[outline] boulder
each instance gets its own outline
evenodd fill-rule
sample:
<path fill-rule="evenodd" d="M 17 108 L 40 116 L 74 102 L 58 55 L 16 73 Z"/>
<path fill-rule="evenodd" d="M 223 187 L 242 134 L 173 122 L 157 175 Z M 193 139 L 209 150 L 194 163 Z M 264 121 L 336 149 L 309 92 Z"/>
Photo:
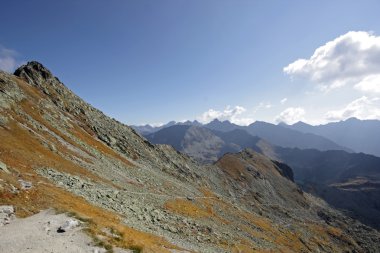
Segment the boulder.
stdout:
<path fill-rule="evenodd" d="M 8 121 L 7 117 L 0 115 L 0 127 L 2 127 L 7 126 L 5 125 L 9 122 Z"/>
<path fill-rule="evenodd" d="M 7 173 L 10 173 L 8 169 L 7 170 L 7 165 L 4 163 L 0 161 L 0 170 L 1 170 Z"/>
<path fill-rule="evenodd" d="M 5 206 L 0 206 L 0 213 L 10 214 L 14 214 L 14 207 L 10 205 L 3 205 Z"/>
<path fill-rule="evenodd" d="M 69 220 L 68 220 L 61 226 L 57 229 L 58 234 L 59 233 L 63 233 L 76 227 L 79 226 L 79 221 L 77 220 L 71 219 Z"/>
<path fill-rule="evenodd" d="M 9 224 L 12 219 L 14 219 L 14 213 L 15 211 L 13 206 L 7 205 L 3 205 L 5 206 L 0 206 L 0 226 L 6 225 Z"/>
<path fill-rule="evenodd" d="M 19 179 L 21 180 L 17 180 L 20 182 L 21 188 L 23 190 L 28 190 L 32 188 L 32 183 L 28 181 L 26 181 Z"/>

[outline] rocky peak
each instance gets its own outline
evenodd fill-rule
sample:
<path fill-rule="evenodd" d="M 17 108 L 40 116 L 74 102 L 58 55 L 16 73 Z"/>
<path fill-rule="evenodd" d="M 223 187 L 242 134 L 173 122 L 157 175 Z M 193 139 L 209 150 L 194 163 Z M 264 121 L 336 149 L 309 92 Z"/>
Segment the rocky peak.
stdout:
<path fill-rule="evenodd" d="M 31 61 L 26 64 L 19 67 L 13 74 L 31 85 L 38 87 L 42 92 L 46 94 L 48 99 L 52 100 L 58 107 L 67 111 L 78 111 L 84 108 L 85 104 L 82 100 L 73 93 L 56 77 L 52 73 L 52 72 L 40 63 L 36 61 Z"/>
<path fill-rule="evenodd" d="M 218 124 L 222 123 L 219 119 L 215 118 L 216 119 L 213 119 L 210 123 L 214 124 Z"/>
<path fill-rule="evenodd" d="M 17 69 L 13 74 L 25 80 L 29 83 L 36 86 L 41 86 L 48 81 L 57 80 L 47 68 L 46 68 L 40 63 L 36 61 L 31 61 L 24 65 L 23 65 Z"/>

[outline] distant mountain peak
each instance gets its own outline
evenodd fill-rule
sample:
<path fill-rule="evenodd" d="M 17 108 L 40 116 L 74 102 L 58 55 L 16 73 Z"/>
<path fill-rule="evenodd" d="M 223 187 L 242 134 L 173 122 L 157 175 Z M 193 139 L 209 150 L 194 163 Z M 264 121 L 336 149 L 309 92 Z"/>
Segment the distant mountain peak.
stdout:
<path fill-rule="evenodd" d="M 361 121 L 361 120 L 355 117 L 351 117 L 345 120 L 347 122 L 356 122 Z"/>
<path fill-rule="evenodd" d="M 294 122 L 293 126 L 310 126 L 310 125 L 302 121 L 299 121 L 295 123 Z"/>
<path fill-rule="evenodd" d="M 195 120 L 191 123 L 194 125 L 198 126 L 202 126 L 203 124 L 196 120 Z"/>
<path fill-rule="evenodd" d="M 230 131 L 236 128 L 238 128 L 240 127 L 236 125 L 227 120 L 221 121 L 220 120 L 216 118 L 207 124 L 203 125 L 207 128 L 211 129 L 225 132 L 226 131 Z"/>
<path fill-rule="evenodd" d="M 285 127 L 289 125 L 282 121 L 277 124 L 280 126 L 285 126 Z"/>
<path fill-rule="evenodd" d="M 214 119 L 208 123 L 223 123 L 217 118 Z"/>
<path fill-rule="evenodd" d="M 168 122 L 168 123 L 161 126 L 159 127 L 167 127 L 172 126 L 177 124 L 179 123 L 175 121 L 172 121 Z"/>
<path fill-rule="evenodd" d="M 255 120 L 257 121 L 255 121 L 249 125 L 248 124 L 248 128 L 249 126 L 262 125 L 271 125 L 273 124 L 263 121 Z"/>
<path fill-rule="evenodd" d="M 217 119 L 219 118 L 216 118 L 214 119 L 210 122 L 207 124 L 234 124 L 232 123 L 228 120 L 222 120 L 224 121 Z"/>

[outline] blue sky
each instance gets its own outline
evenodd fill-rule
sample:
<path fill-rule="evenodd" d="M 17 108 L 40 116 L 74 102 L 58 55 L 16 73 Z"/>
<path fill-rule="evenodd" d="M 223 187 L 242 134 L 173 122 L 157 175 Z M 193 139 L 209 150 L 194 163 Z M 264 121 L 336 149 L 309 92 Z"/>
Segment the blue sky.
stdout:
<path fill-rule="evenodd" d="M 172 120 L 198 119 L 205 122 L 213 118 L 228 119 L 240 124 L 247 124 L 255 120 L 274 122 L 284 121 L 290 123 L 300 120 L 315 124 L 343 119 L 353 116 L 361 118 L 379 118 L 380 68 L 377 49 L 380 32 L 379 1 L 232 1 L 217 0 L 211 1 L 154 0 L 148 1 L 86 1 L 82 0 L 54 1 L 11 1 L 3 0 L 2 5 L 0 44 L 0 68 L 11 71 L 19 64 L 31 60 L 40 61 L 73 91 L 90 103 L 111 116 L 127 124 L 162 123 Z M 326 59 L 330 62 L 324 70 L 316 67 L 319 63 L 310 59 L 317 49 L 324 46 L 331 41 L 334 58 Z M 347 73 L 342 73 L 342 66 L 350 66 L 348 76 L 354 75 L 349 81 L 345 79 Z M 305 59 L 305 64 L 285 68 L 300 58 Z M 358 59 L 365 61 L 359 70 L 351 65 Z M 344 59 L 336 69 L 334 63 L 337 58 Z M 373 44 L 369 49 L 357 45 L 365 45 L 369 40 Z M 373 55 L 375 60 L 368 60 L 368 55 Z M 360 54 L 353 59 L 352 52 Z M 316 57 L 325 63 L 326 58 Z M 365 33 L 349 33 L 351 30 Z"/>

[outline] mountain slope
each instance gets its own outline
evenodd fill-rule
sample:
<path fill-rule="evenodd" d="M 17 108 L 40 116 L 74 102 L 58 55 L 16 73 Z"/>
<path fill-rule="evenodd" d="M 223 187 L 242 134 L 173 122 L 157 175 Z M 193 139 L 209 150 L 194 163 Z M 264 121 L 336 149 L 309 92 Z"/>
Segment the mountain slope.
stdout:
<path fill-rule="evenodd" d="M 330 123 L 323 125 L 312 126 L 301 122 L 295 124 L 287 127 L 306 133 L 311 133 L 326 137 L 327 138 L 332 140 L 340 145 L 347 147 L 357 152 L 361 152 L 378 156 L 380 156 L 380 136 L 379 132 L 380 126 L 380 121 L 376 120 L 360 120 L 355 118 L 351 118 L 344 121 Z"/>
<path fill-rule="evenodd" d="M 245 150 L 237 154 L 226 154 L 216 163 L 217 167 L 222 171 L 222 175 L 219 181 L 213 177 L 213 183 L 219 185 L 231 185 L 228 194 L 236 201 L 243 200 L 247 209 L 249 204 L 258 213 L 263 213 L 267 219 L 263 220 L 253 216 L 247 216 L 247 221 L 254 226 L 259 223 L 264 224 L 270 220 L 276 220 L 283 228 L 289 226 L 289 221 L 295 219 L 302 221 L 310 221 L 304 223 L 305 226 L 297 226 L 293 227 L 296 234 L 290 235 L 288 234 L 285 239 L 282 235 L 275 236 L 275 241 L 287 240 L 293 251 L 298 252 L 314 252 L 318 251 L 335 252 L 339 252 L 344 251 L 344 246 L 339 249 L 332 247 L 328 249 L 318 243 L 321 242 L 315 237 L 304 237 L 298 242 L 292 240 L 291 237 L 297 234 L 302 234 L 306 235 L 308 228 L 318 229 L 312 224 L 319 219 L 323 219 L 329 226 L 335 226 L 338 222 L 345 227 L 346 231 L 353 231 L 350 222 L 342 222 L 346 225 L 341 224 L 341 219 L 337 213 L 333 215 L 320 209 L 320 205 L 316 204 L 314 197 L 301 191 L 290 179 L 283 176 L 285 171 L 279 163 L 275 163 L 264 156 L 250 150 Z M 336 239 L 341 240 L 345 240 L 331 229 L 328 233 L 337 235 Z M 304 245 L 304 240 L 308 240 L 308 245 Z M 271 230 L 269 223 L 268 230 Z"/>
<path fill-rule="evenodd" d="M 43 209 L 54 208 L 60 212 L 69 212 L 85 222 L 88 233 L 109 250 L 114 246 L 145 252 L 246 252 L 275 251 L 291 252 L 310 251 L 333 252 L 375 252 L 379 247 L 379 233 L 351 219 L 328 207 L 321 201 L 301 192 L 287 177 L 286 168 L 250 151 L 230 158 L 233 162 L 207 166 L 199 166 L 186 156 L 165 145 L 152 145 L 129 127 L 108 117 L 82 100 L 68 89 L 42 65 L 36 62 L 31 62 L 17 69 L 14 76 L 0 71 L 0 205 L 14 205 L 17 216 L 29 216 Z M 297 209 L 291 209 L 286 203 L 294 204 Z M 256 200 L 246 196 L 252 196 L 258 191 Z M 282 189 L 283 195 L 275 189 Z M 304 220 L 297 217 L 309 217 Z"/>
<path fill-rule="evenodd" d="M 213 163 L 220 157 L 229 152 L 234 153 L 239 152 L 246 148 L 250 148 L 271 158 L 287 164 L 293 169 L 295 180 L 308 191 L 318 195 L 325 199 L 333 206 L 348 211 L 350 215 L 376 228 L 380 228 L 380 201 L 380 158 L 371 155 L 350 153 L 341 150 L 323 151 L 312 149 L 285 148 L 272 145 L 255 136 L 250 135 L 246 131 L 237 129 L 229 132 L 221 132 L 200 127 L 180 126 L 173 126 L 147 136 L 148 140 L 158 144 L 169 144 L 179 151 L 183 152 L 198 161 L 204 163 Z M 344 187 L 340 187 L 343 183 Z"/>

